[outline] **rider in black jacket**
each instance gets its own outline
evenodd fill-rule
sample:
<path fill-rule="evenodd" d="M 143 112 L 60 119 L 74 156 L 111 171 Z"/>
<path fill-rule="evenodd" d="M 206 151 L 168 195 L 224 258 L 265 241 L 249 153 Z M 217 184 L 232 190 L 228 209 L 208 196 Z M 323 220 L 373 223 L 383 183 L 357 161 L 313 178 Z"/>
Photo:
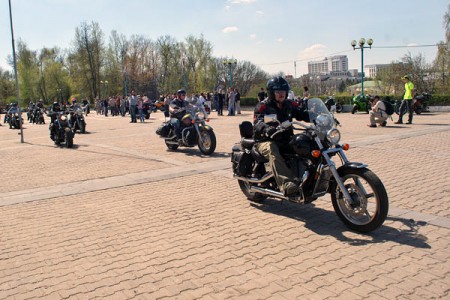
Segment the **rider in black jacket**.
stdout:
<path fill-rule="evenodd" d="M 297 102 L 286 99 L 290 88 L 288 82 L 281 76 L 270 79 L 267 83 L 268 98 L 257 104 L 254 113 L 254 138 L 257 142 L 255 146 L 257 151 L 264 156 L 268 160 L 276 181 L 282 192 L 287 196 L 297 193 L 299 189 L 298 183 L 294 177 L 293 172 L 289 169 L 280 153 L 280 148 L 287 145 L 293 133 L 292 130 L 281 133 L 276 135 L 275 140 L 272 139 L 272 135 L 277 131 L 276 127 L 281 123 L 288 120 L 290 121 L 294 118 L 298 120 L 309 121 L 308 115 L 304 107 L 300 108 Z M 271 122 L 265 123 L 263 117 L 267 115 L 276 115 L 277 122 Z"/>
<path fill-rule="evenodd" d="M 181 89 L 177 91 L 177 97 L 171 101 L 170 106 L 169 104 L 170 120 L 171 124 L 173 125 L 175 130 L 176 138 L 180 140 L 182 136 L 181 137 L 182 125 L 181 120 L 185 113 L 185 110 L 184 110 L 187 105 L 187 101 L 185 100 L 186 94 L 185 90 Z"/>

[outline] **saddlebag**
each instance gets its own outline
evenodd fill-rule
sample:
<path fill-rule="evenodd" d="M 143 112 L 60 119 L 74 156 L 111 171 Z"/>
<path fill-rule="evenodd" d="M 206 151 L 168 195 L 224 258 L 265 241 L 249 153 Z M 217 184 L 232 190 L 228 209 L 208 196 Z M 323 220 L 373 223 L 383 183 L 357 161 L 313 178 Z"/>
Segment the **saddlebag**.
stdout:
<path fill-rule="evenodd" d="M 237 175 L 242 176 L 246 176 L 251 174 L 252 172 L 254 161 L 250 153 L 244 151 L 243 152 L 240 144 L 237 144 L 233 146 L 231 155 L 231 159 L 233 167 L 233 172 Z"/>
<path fill-rule="evenodd" d="M 170 122 L 165 122 L 157 128 L 156 133 L 157 134 L 163 137 L 168 137 L 168 136 L 170 132 Z"/>

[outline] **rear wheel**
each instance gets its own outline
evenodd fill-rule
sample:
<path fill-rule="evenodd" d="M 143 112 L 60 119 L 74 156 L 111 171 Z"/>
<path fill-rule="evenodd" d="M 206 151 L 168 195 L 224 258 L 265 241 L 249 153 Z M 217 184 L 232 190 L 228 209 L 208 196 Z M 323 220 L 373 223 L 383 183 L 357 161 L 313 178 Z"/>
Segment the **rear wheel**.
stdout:
<path fill-rule="evenodd" d="M 250 184 L 247 182 L 240 180 L 238 180 L 239 186 L 244 195 L 246 196 L 248 200 L 259 203 L 260 202 L 261 202 L 268 197 L 259 193 L 256 193 L 250 192 Z"/>
<path fill-rule="evenodd" d="M 371 232 L 381 226 L 387 217 L 388 209 L 388 197 L 384 186 L 380 179 L 371 171 L 365 168 L 360 169 L 343 169 L 338 171 L 344 184 L 354 203 L 349 203 L 344 197 L 342 192 L 335 182 L 331 188 L 331 196 L 334 209 L 336 213 L 346 226 L 355 231 L 365 233 Z"/>

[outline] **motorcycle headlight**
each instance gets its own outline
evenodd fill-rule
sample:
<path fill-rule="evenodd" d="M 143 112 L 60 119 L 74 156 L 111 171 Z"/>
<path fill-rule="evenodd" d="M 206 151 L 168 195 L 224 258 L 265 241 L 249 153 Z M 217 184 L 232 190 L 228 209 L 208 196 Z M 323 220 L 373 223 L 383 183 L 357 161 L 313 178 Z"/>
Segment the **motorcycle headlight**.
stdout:
<path fill-rule="evenodd" d="M 201 120 L 205 119 L 205 116 L 203 112 L 198 112 L 197 114 L 197 118 Z"/>
<path fill-rule="evenodd" d="M 61 115 L 61 118 L 59 118 L 63 121 L 66 121 L 67 120 L 67 116 L 65 115 Z"/>
<path fill-rule="evenodd" d="M 82 115 L 82 111 L 78 110 L 77 113 L 77 115 L 81 116 Z"/>
<path fill-rule="evenodd" d="M 14 113 L 14 114 L 17 118 L 19 116 L 18 113 Z"/>
<path fill-rule="evenodd" d="M 327 138 L 330 143 L 334 145 L 338 144 L 340 140 L 340 133 L 338 129 L 335 128 L 330 130 L 327 133 Z"/>

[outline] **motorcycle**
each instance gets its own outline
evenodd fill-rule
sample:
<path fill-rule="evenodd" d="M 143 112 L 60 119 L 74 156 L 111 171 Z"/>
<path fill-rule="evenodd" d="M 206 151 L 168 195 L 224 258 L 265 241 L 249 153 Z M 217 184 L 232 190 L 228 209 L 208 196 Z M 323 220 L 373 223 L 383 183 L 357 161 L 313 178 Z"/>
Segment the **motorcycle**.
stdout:
<path fill-rule="evenodd" d="M 50 136 L 51 138 L 57 146 L 64 144 L 68 148 L 73 148 L 73 141 L 75 133 L 72 128 L 67 115 L 70 113 L 62 110 L 61 112 L 54 112 L 49 114 L 55 116 L 54 122 L 50 124 L 49 128 L 50 132 Z"/>
<path fill-rule="evenodd" d="M 428 109 L 427 103 L 431 98 L 431 94 L 425 92 L 420 95 L 416 95 L 413 99 L 412 106 L 413 113 L 414 112 L 419 115 L 423 112 L 429 112 L 429 107 Z M 400 114 L 400 108 L 402 101 L 403 100 L 396 100 L 395 103 L 394 108 L 396 115 Z M 407 112 L 407 108 L 408 107 L 404 106 L 402 115 L 405 115 Z"/>
<path fill-rule="evenodd" d="M 368 96 L 356 95 L 352 100 L 353 108 L 351 113 L 353 114 L 357 112 L 358 111 L 363 111 L 367 113 L 369 113 L 370 108 L 371 110 L 371 105 Z"/>
<path fill-rule="evenodd" d="M 216 137 L 211 126 L 205 124 L 210 120 L 206 118 L 207 114 L 202 106 L 190 104 L 185 109 L 185 113 L 181 121 L 182 123 L 182 133 L 181 131 L 182 138 L 178 140 L 175 133 L 175 129 L 173 125 L 169 123 L 169 132 L 168 134 L 169 138 L 165 138 L 165 143 L 168 148 L 175 151 L 179 146 L 190 147 L 197 145 L 202 153 L 206 155 L 210 155 L 215 151 L 216 145 Z"/>
<path fill-rule="evenodd" d="M 70 111 L 70 123 L 73 130 L 75 133 L 78 129 L 81 134 L 87 133 L 86 132 L 86 123 L 83 114 L 83 110 L 81 107 L 77 107 L 73 109 L 75 110 Z"/>
<path fill-rule="evenodd" d="M 8 112 L 8 116 L 5 116 L 7 121 L 9 124 L 9 128 L 12 129 L 20 129 L 20 123 L 21 121 L 23 125 L 23 120 L 20 115 L 19 117 L 19 113 L 18 111 Z"/>
<path fill-rule="evenodd" d="M 44 108 L 36 108 L 33 113 L 33 118 L 32 123 L 41 124 L 45 124 L 44 112 L 45 114 Z"/>
<path fill-rule="evenodd" d="M 427 104 L 431 98 L 431 94 L 424 92 L 420 95 L 417 95 L 414 97 L 412 107 L 414 112 L 419 115 L 423 112 L 429 112 Z"/>
<path fill-rule="evenodd" d="M 292 179 L 299 185 L 299 192 L 293 196 L 285 196 L 278 186 L 267 160 L 256 151 L 253 137 L 253 126 L 251 122 L 245 121 L 240 124 L 241 141 L 232 147 L 232 162 L 233 176 L 237 179 L 240 189 L 249 200 L 255 202 L 260 202 L 269 197 L 290 201 L 300 204 L 309 203 L 329 193 L 334 210 L 343 223 L 354 231 L 365 233 L 370 232 L 381 226 L 387 217 L 388 209 L 388 195 L 382 182 L 365 164 L 358 162 L 350 162 L 344 154 L 344 150 L 348 150 L 348 144 L 340 144 L 340 131 L 336 129 L 332 116 L 320 98 L 308 99 L 307 107 L 311 124 L 295 121 L 286 121 L 281 124 L 276 120 L 276 115 L 266 115 L 264 122 L 277 122 L 279 126 L 271 138 L 287 130 L 302 131 L 292 136 L 285 150 L 281 152 L 287 164 L 296 176 Z M 339 167 L 332 159 L 337 156 L 341 162 Z"/>

